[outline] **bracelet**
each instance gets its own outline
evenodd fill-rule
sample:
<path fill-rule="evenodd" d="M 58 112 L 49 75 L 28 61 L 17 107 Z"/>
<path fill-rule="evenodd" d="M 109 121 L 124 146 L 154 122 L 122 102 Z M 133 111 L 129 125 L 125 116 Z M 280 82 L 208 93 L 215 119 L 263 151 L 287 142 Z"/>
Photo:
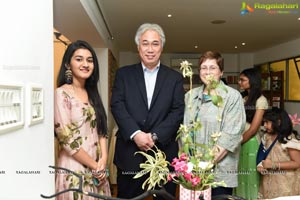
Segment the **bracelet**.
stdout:
<path fill-rule="evenodd" d="M 272 160 L 272 164 L 271 169 L 276 170 L 276 169 L 280 170 L 280 162 L 273 162 Z"/>
<path fill-rule="evenodd" d="M 271 169 L 274 170 L 276 170 L 276 163 L 272 161 L 271 165 Z"/>

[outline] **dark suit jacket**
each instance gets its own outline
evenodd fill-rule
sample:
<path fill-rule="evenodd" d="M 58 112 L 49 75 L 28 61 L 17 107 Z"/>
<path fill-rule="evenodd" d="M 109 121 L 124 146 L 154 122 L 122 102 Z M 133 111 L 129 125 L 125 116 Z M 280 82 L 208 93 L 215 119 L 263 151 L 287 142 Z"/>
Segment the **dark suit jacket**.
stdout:
<path fill-rule="evenodd" d="M 178 155 L 178 144 L 175 140 L 180 123 L 182 123 L 184 111 L 184 99 L 183 78 L 180 73 L 168 67 L 161 64 L 157 76 L 156 83 L 151 103 L 150 109 L 148 109 L 146 90 L 142 65 L 141 63 L 119 68 L 116 74 L 112 95 L 111 104 L 111 110 L 118 127 L 116 146 L 114 158 L 114 162 L 116 166 L 124 171 L 135 171 L 139 170 L 139 164 L 145 161 L 144 157 L 138 154 L 134 155 L 139 150 L 135 142 L 129 138 L 135 131 L 140 130 L 145 132 L 157 133 L 159 141 L 157 145 L 161 150 L 165 152 L 169 161 Z"/>

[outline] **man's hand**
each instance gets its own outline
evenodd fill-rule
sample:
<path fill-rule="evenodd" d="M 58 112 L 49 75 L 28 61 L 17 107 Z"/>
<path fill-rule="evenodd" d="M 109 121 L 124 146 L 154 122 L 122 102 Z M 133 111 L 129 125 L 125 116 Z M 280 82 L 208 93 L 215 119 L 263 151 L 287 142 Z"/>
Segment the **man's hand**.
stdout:
<path fill-rule="evenodd" d="M 140 150 L 145 151 L 149 150 L 150 149 L 154 146 L 154 142 L 153 142 L 151 134 L 147 133 L 140 131 L 142 132 L 137 133 L 133 138 L 133 140 L 136 144 Z"/>

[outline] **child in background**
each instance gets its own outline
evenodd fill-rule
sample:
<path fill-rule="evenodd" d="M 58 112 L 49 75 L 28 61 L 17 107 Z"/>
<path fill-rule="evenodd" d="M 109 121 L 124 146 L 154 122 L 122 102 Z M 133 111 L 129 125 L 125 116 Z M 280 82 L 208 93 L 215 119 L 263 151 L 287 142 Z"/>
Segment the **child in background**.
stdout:
<path fill-rule="evenodd" d="M 300 195 L 300 189 L 299 185 L 300 177 L 300 138 L 297 131 L 293 130 L 293 124 L 286 111 L 278 108 L 274 108 L 265 112 L 264 117 L 264 121 L 265 133 L 262 139 L 261 147 L 259 148 L 258 157 L 266 152 L 270 150 L 265 159 L 261 160 L 258 160 L 257 170 L 262 174 L 259 193 L 259 198 L 265 199 L 283 196 L 287 196 Z"/>

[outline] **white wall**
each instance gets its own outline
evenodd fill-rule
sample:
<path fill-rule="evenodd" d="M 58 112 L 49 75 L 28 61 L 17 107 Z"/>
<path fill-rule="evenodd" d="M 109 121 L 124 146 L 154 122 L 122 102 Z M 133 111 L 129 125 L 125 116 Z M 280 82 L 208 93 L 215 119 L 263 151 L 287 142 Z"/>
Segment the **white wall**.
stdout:
<path fill-rule="evenodd" d="M 0 199 L 11 200 L 30 200 L 41 199 L 40 194 L 50 194 L 54 193 L 54 175 L 50 174 L 48 166 L 54 164 L 53 123 L 53 9 L 52 0 L 29 0 L 25 1 L 18 1 L 16 6 L 16 1 L 1 1 L 0 6 L 1 29 L 0 76 L 0 84 L 21 83 L 26 89 L 30 83 L 36 83 L 42 85 L 44 92 L 44 109 L 45 117 L 43 122 L 34 126 L 28 126 L 28 118 L 29 108 L 25 107 L 25 123 L 24 127 L 16 131 L 0 134 L 0 171 L 5 173 L 0 173 Z M 17 174 L 17 171 L 37 171 L 41 174 Z M 28 91 L 25 94 L 25 103 L 28 104 Z"/>
<path fill-rule="evenodd" d="M 293 40 L 288 42 L 265 49 L 254 53 L 253 60 L 254 63 L 256 64 L 260 64 L 268 62 L 273 61 L 284 59 L 300 55 L 300 38 Z"/>
<path fill-rule="evenodd" d="M 242 71 L 243 69 L 252 68 L 254 66 L 253 61 L 253 54 L 251 53 L 241 53 L 240 55 L 239 53 L 237 57 L 238 61 L 237 61 L 240 71 Z"/>

